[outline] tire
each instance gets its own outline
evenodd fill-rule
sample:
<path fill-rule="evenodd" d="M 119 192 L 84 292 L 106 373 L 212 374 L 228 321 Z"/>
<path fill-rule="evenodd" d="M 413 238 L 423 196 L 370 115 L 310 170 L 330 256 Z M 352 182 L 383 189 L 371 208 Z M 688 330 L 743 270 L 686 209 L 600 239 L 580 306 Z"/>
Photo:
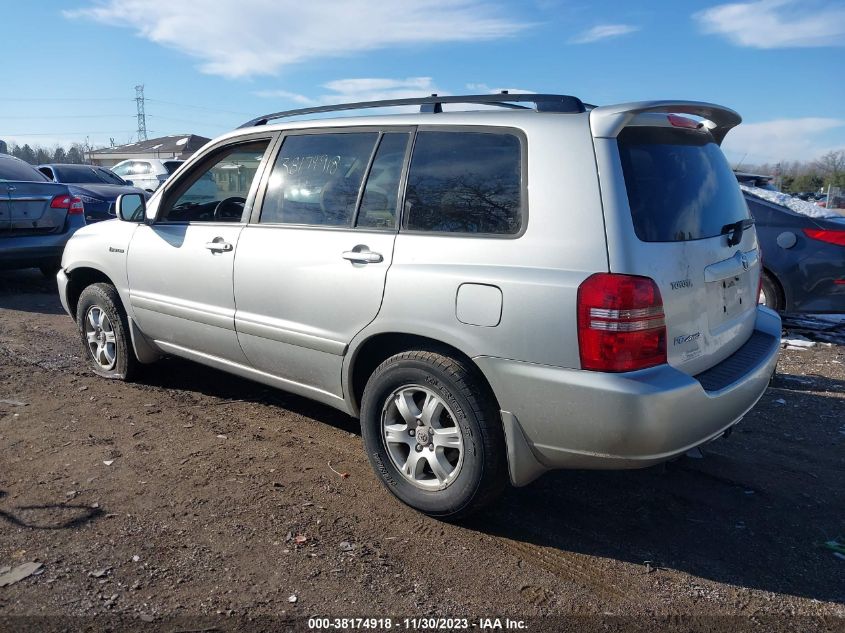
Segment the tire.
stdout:
<path fill-rule="evenodd" d="M 402 502 L 432 517 L 452 521 L 464 518 L 494 500 L 507 486 L 507 468 L 504 432 L 493 394 L 474 369 L 463 362 L 436 352 L 418 350 L 400 353 L 385 360 L 371 375 L 364 390 L 361 409 L 362 435 L 370 462 L 384 486 Z"/>
<path fill-rule="evenodd" d="M 85 288 L 80 295 L 77 307 L 77 322 L 85 354 L 90 366 L 96 374 L 106 378 L 127 381 L 136 373 L 139 365 L 133 351 L 129 332 L 128 321 L 119 296 L 115 288 L 107 283 L 96 283 Z"/>
<path fill-rule="evenodd" d="M 779 312 L 783 311 L 785 304 L 783 294 L 777 281 L 767 272 L 763 270 L 761 280 L 761 289 L 759 303 Z"/>

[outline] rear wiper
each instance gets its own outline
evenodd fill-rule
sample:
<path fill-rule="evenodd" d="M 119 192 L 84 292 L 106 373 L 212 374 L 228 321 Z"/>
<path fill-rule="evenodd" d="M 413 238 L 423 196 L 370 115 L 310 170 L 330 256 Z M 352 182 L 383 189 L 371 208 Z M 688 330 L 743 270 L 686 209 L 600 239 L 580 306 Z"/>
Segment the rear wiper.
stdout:
<path fill-rule="evenodd" d="M 744 230 L 754 225 L 754 220 L 751 218 L 747 218 L 736 222 L 724 225 L 719 233 L 722 235 L 729 235 L 727 244 L 729 247 L 738 245 L 742 239 Z"/>

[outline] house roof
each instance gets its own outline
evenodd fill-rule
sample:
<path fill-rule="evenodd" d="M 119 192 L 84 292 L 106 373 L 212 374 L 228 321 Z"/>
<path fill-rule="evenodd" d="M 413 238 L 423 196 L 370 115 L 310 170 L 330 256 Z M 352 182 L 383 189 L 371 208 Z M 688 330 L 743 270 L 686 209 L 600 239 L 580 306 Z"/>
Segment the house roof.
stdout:
<path fill-rule="evenodd" d="M 212 139 L 192 134 L 180 134 L 156 138 L 129 144 L 99 149 L 91 152 L 92 155 L 133 154 L 153 154 L 157 153 L 170 154 L 193 153 Z"/>

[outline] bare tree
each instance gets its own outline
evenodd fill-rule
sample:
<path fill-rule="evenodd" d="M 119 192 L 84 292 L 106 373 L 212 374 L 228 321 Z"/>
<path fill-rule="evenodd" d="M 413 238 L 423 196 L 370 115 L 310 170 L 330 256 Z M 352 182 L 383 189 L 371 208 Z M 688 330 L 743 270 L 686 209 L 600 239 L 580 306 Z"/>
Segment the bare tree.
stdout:
<path fill-rule="evenodd" d="M 840 186 L 845 184 L 845 150 L 830 151 L 819 158 L 814 164 L 819 171 L 822 172 L 826 182 L 835 186 Z"/>

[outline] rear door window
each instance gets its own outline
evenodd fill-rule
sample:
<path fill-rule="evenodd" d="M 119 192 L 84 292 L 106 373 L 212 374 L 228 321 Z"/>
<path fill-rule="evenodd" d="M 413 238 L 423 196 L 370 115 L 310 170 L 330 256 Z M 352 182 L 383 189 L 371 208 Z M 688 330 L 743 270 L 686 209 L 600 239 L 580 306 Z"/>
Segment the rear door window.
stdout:
<path fill-rule="evenodd" d="M 406 226 L 408 230 L 456 233 L 513 235 L 520 231 L 523 221 L 522 162 L 520 139 L 515 134 L 456 131 L 422 131 L 417 134 L 410 166 L 405 200 Z"/>
<path fill-rule="evenodd" d="M 130 179 L 134 175 L 152 174 L 152 168 L 149 162 L 143 161 L 130 161 L 114 167 L 113 166 L 112 171 L 122 177 L 129 177 Z"/>
<path fill-rule="evenodd" d="M 726 226 L 748 218 L 749 213 L 735 176 L 719 147 L 708 132 L 688 129 L 630 126 L 618 135 L 618 144 L 629 204 L 636 235 L 640 240 L 648 242 L 673 242 L 710 238 L 720 235 Z"/>
<path fill-rule="evenodd" d="M 351 227 L 360 188 L 378 136 L 378 132 L 356 132 L 352 133 L 327 133 L 292 135 L 285 138 L 269 180 L 259 222 L 340 227 Z"/>

